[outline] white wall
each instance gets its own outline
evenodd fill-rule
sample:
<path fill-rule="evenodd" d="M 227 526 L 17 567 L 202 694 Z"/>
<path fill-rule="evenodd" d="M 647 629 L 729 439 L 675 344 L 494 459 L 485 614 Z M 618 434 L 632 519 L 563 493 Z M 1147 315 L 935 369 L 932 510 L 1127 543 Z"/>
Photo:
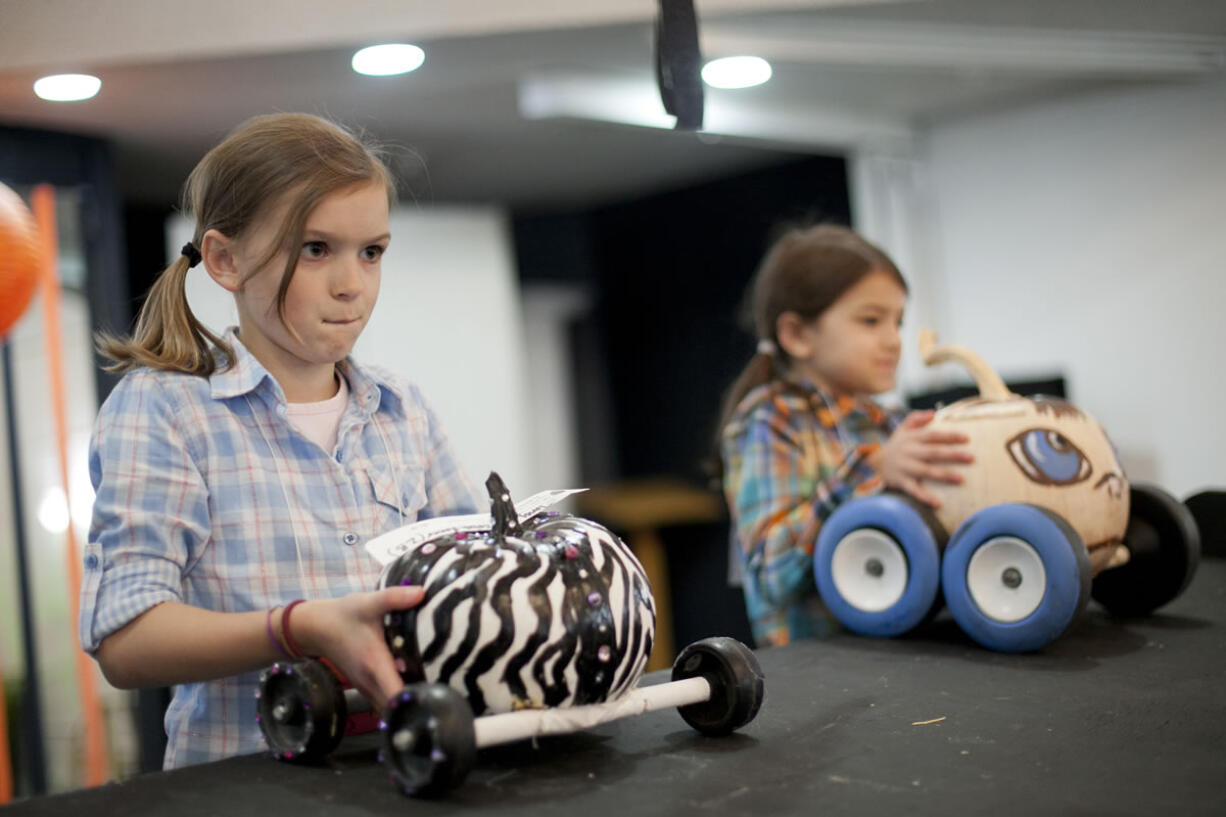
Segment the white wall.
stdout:
<path fill-rule="evenodd" d="M 1197 84 L 1160 86 L 1073 99 L 933 127 L 928 145 L 926 202 L 934 234 L 919 282 L 947 295 L 935 318 L 943 340 L 972 346 L 1006 378 L 1061 371 L 1068 377 L 1072 400 L 1099 419 L 1120 449 L 1131 479 L 1156 482 L 1181 497 L 1206 486 L 1226 486 L 1226 383 L 1222 363 L 1226 348 L 1223 312 L 1226 307 L 1226 79 Z"/>
<path fill-rule="evenodd" d="M 395 370 L 420 385 L 444 423 L 462 463 L 480 492 L 489 470 L 498 470 L 518 498 L 548 488 L 573 487 L 578 476 L 565 465 L 574 458 L 567 452 L 559 453 L 550 446 L 571 444 L 567 437 L 533 439 L 533 429 L 554 427 L 546 418 L 551 409 L 565 413 L 569 406 L 554 399 L 556 373 L 549 370 L 549 399 L 537 399 L 541 391 L 530 372 L 523 310 L 506 220 L 501 211 L 488 208 L 404 208 L 391 213 L 392 246 L 384 260 L 381 294 L 375 313 L 355 348 L 355 358 Z M 216 329 L 236 323 L 232 298 L 199 268 L 188 277 L 188 298 L 198 318 Z M 175 216 L 168 226 L 168 247 L 177 248 L 190 239 L 191 224 Z M 554 350 L 541 350 L 535 340 L 531 358 L 552 369 Z"/>
<path fill-rule="evenodd" d="M 537 283 L 523 288 L 521 294 L 527 366 L 525 373 L 528 395 L 527 404 L 529 424 L 524 430 L 532 442 L 532 461 L 542 488 L 585 488 L 580 478 L 580 444 L 572 358 L 570 353 L 569 332 L 573 323 L 589 315 L 592 309 L 591 295 L 583 288 L 566 284 Z M 573 503 L 567 499 L 559 508 L 574 511 Z"/>

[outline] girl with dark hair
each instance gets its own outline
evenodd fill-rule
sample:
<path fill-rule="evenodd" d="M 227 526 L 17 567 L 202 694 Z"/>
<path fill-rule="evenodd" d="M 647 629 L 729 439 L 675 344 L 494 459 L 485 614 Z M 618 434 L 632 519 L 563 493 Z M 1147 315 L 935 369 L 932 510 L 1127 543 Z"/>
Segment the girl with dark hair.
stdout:
<path fill-rule="evenodd" d="M 913 412 L 904 419 L 881 408 L 871 396 L 893 389 L 901 350 L 900 328 L 907 294 L 906 284 L 895 264 L 883 252 L 847 228 L 825 225 L 786 233 L 766 254 L 750 292 L 753 319 L 758 341 L 757 353 L 729 391 L 722 414 L 720 444 L 724 491 L 733 519 L 736 557 L 742 572 L 747 610 L 758 645 L 784 644 L 793 639 L 826 635 L 836 626 L 818 597 L 811 564 L 818 532 L 825 519 L 844 501 L 891 485 L 935 506 L 939 501 L 923 488 L 921 480 L 962 481 L 950 464 L 970 462 L 963 433 L 930 431 L 931 412 Z"/>
<path fill-rule="evenodd" d="M 393 587 L 375 592 L 381 567 L 361 546 L 372 537 L 418 518 L 476 511 L 475 493 L 457 465 L 446 436 L 418 389 L 396 376 L 348 357 L 375 306 L 395 189 L 389 171 L 373 150 L 347 131 L 314 115 L 276 114 L 246 121 L 204 157 L 188 179 L 184 205 L 197 221 L 194 236 L 149 292 L 132 338 L 100 337 L 100 348 L 125 375 L 99 411 L 88 464 L 97 495 L 85 554 L 79 627 L 82 647 L 96 658 L 109 682 L 120 688 L 176 686 L 167 714 L 167 769 L 265 748 L 256 717 L 257 671 L 284 657 L 324 656 L 378 708 L 403 685 L 383 638 L 382 617 L 421 602 L 421 587 Z M 219 337 L 202 325 L 188 308 L 184 279 L 198 264 L 235 299 L 240 324 Z"/>

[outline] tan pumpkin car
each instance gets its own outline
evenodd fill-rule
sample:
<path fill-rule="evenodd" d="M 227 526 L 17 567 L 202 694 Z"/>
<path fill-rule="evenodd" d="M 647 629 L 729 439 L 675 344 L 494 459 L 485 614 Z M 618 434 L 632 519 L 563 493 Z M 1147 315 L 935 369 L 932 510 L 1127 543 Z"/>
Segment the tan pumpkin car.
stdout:
<path fill-rule="evenodd" d="M 906 495 L 891 492 L 846 502 L 823 524 L 814 557 L 815 580 L 825 603 L 847 628 L 865 635 L 894 636 L 910 630 L 936 610 L 942 598 L 963 630 L 980 644 L 999 651 L 1018 652 L 1039 649 L 1059 637 L 1092 596 L 1116 616 L 1144 615 L 1180 595 L 1196 572 L 1200 549 L 1198 530 L 1187 508 L 1156 486 L 1130 485 L 1106 433 L 1091 416 L 1061 399 L 1017 396 L 974 352 L 959 346 L 936 346 L 933 333 L 922 332 L 919 345 L 926 364 L 960 361 L 973 376 L 981 394 L 938 409 L 930 426 L 966 432 L 976 462 L 965 467 L 963 484 L 930 483 L 924 486 L 943 501 L 936 511 Z"/>

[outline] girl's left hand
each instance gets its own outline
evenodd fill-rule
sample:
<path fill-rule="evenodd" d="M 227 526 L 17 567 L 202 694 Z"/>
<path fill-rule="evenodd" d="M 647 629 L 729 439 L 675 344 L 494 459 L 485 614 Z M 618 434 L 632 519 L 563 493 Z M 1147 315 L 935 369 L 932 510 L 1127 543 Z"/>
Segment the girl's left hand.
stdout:
<path fill-rule="evenodd" d="M 960 485 L 963 478 L 957 471 L 944 466 L 955 464 L 966 464 L 974 461 L 974 456 L 963 447 L 970 440 L 963 432 L 935 430 L 927 427 L 936 413 L 930 410 L 910 412 L 882 447 L 867 458 L 868 463 L 880 474 L 885 484 L 904 490 L 921 501 L 934 507 L 940 507 L 940 499 L 922 487 L 923 479 Z"/>
<path fill-rule="evenodd" d="M 297 607 L 291 617 L 292 634 L 297 645 L 305 654 L 326 657 L 370 703 L 376 712 L 382 712 L 388 700 L 402 690 L 403 682 L 384 639 L 383 618 L 385 614 L 414 607 L 422 601 L 424 590 L 416 586 L 400 586 L 370 592 L 354 593 L 340 598 L 306 601 Z"/>

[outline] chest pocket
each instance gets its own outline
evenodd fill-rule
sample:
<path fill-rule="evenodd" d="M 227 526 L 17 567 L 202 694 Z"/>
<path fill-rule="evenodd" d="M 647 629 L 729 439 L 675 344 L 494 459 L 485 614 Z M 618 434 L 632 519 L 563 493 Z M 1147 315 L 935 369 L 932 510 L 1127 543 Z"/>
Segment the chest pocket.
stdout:
<path fill-rule="evenodd" d="M 425 507 L 427 501 L 424 468 L 409 468 L 397 472 L 368 466 L 366 470 L 373 496 L 376 517 L 372 535 L 378 535 L 416 520 L 419 512 Z"/>

